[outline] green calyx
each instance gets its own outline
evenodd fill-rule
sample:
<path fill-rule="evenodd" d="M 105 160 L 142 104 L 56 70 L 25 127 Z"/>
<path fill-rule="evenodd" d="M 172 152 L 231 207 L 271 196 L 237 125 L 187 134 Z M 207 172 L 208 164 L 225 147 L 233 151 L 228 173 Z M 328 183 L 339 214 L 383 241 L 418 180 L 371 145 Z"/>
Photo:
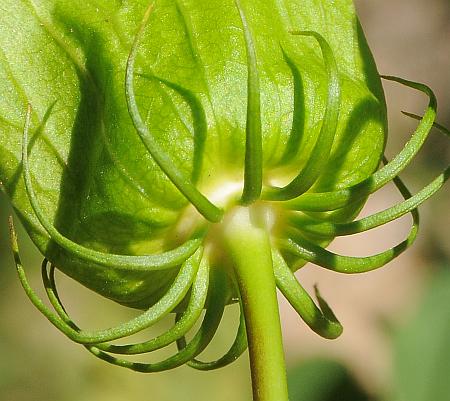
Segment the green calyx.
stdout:
<path fill-rule="evenodd" d="M 321 15 L 315 12 L 315 2 L 290 0 L 281 5 L 264 2 L 160 0 L 149 6 L 145 0 L 113 5 L 105 0 L 90 0 L 82 6 L 66 0 L 43 1 L 38 5 L 24 0 L 15 10 L 34 34 L 37 44 L 26 42 L 26 29 L 20 26 L 22 52 L 12 48 L 8 31 L 0 28 L 1 83 L 0 118 L 0 179 L 20 218 L 45 258 L 42 268 L 43 283 L 53 311 L 36 295 L 26 279 L 11 218 L 11 240 L 20 281 L 33 304 L 65 335 L 108 363 L 143 372 L 156 372 L 187 364 L 199 370 L 215 369 L 231 363 L 249 347 L 255 401 L 282 401 L 287 399 L 276 290 L 280 290 L 310 329 L 331 340 L 342 334 L 342 326 L 316 287 L 317 304 L 293 275 L 306 261 L 342 273 L 359 273 L 382 267 L 414 242 L 420 225 L 417 208 L 443 186 L 449 175 L 449 167 L 414 196 L 397 176 L 414 158 L 434 126 L 448 135 L 448 130 L 436 123 L 436 98 L 428 86 L 394 77 L 384 77 L 429 96 L 429 103 L 422 117 L 406 113 L 419 121 L 407 145 L 389 162 L 383 156 L 386 139 L 386 114 L 384 96 L 378 74 L 350 1 L 340 0 L 334 5 L 323 2 Z M 143 310 L 136 318 L 111 329 L 92 331 L 81 329 L 70 317 L 56 288 L 55 268 L 89 288 L 121 304 Z M 391 249 L 365 258 L 333 254 L 325 248 L 334 237 L 361 233 L 399 218 L 409 212 L 414 220 L 408 238 Z M 202 361 L 200 355 L 217 331 L 226 305 L 239 300 L 242 313 L 234 342 L 224 356 L 215 361 Z M 405 200 L 385 210 L 359 220 L 354 219 L 370 195 L 392 181 Z M 113 342 L 144 330 L 173 312 L 176 321 L 168 331 L 144 342 L 117 345 Z M 147 364 L 119 357 L 151 352 L 176 342 L 179 351 L 164 361 Z M 36 59 L 37 71 L 28 74 L 22 69 L 32 45 L 45 46 L 47 53 Z M 44 79 L 32 79 L 40 75 L 52 77 L 52 91 L 43 90 Z M 203 323 L 188 343 L 185 338 L 200 318 Z M 13 104 L 19 109 L 28 103 L 25 119 L 8 107 Z M 0 27 L 12 22 L 2 14 Z M 14 1 L 7 0 L 5 8 L 13 10 Z"/>

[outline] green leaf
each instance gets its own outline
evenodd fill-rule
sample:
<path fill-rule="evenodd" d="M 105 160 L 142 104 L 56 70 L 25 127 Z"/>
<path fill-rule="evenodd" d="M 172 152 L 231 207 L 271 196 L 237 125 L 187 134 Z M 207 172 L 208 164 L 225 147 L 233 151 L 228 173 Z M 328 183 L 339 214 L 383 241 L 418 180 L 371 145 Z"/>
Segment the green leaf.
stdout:
<path fill-rule="evenodd" d="M 290 369 L 288 373 L 289 392 L 291 401 L 300 401 L 304 400 L 313 401 L 368 401 L 371 399 L 359 385 L 345 367 L 336 361 L 323 359 L 313 359 L 302 363 Z"/>
<path fill-rule="evenodd" d="M 186 199 L 153 160 L 134 129 L 125 98 L 125 67 L 132 44 L 148 4 L 148 0 L 87 0 L 80 2 L 65 0 L 4 0 L 0 6 L 0 180 L 31 237 L 42 253 L 62 271 L 101 294 L 127 305 L 143 307 L 153 303 L 175 277 L 177 268 L 162 272 L 124 272 L 81 260 L 53 243 L 33 212 L 24 188 L 21 160 L 21 138 L 27 104 L 32 104 L 29 160 L 33 186 L 41 209 L 62 235 L 83 246 L 102 252 L 133 255 L 159 253 L 175 248 L 185 240 L 175 227 L 188 207 Z M 306 165 L 320 131 L 328 92 L 327 73 L 319 46 L 309 38 L 290 35 L 292 30 L 314 31 L 323 36 L 334 52 L 342 91 L 342 101 L 335 141 L 328 161 L 311 191 L 332 190 L 360 182 L 377 168 L 385 145 L 386 117 L 384 98 L 378 75 L 351 1 L 243 0 L 241 4 L 253 41 L 260 88 L 264 182 L 286 184 Z M 134 80 L 137 105 L 147 127 L 180 174 L 207 196 L 228 183 L 242 182 L 244 175 L 248 75 L 246 42 L 241 19 L 234 0 L 161 0 L 156 2 L 138 49 Z M 205 220 L 201 216 L 193 215 L 201 223 Z"/>
<path fill-rule="evenodd" d="M 448 306 L 450 302 L 450 271 L 446 269 L 439 273 L 433 280 L 423 301 L 413 319 L 395 335 L 394 368 L 394 395 L 388 399 L 399 401 L 420 401 L 439 400 L 446 401 L 450 400 L 450 384 L 448 380 L 448 373 L 450 369 L 450 348 L 449 344 L 450 332 L 450 316 Z"/>

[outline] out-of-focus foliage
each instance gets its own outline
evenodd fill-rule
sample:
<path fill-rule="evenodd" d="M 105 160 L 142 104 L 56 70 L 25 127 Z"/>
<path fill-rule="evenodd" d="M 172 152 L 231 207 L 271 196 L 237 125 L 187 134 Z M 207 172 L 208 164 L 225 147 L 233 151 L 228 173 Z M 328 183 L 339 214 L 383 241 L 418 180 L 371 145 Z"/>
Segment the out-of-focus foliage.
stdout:
<path fill-rule="evenodd" d="M 389 397 L 389 401 L 450 401 L 450 269 L 446 269 L 435 277 L 423 302 L 417 311 L 414 317 L 395 337 L 394 387 L 394 397 Z"/>
<path fill-rule="evenodd" d="M 319 359 L 305 362 L 290 370 L 288 378 L 289 382 L 290 401 L 368 401 L 372 399 L 361 389 L 359 385 L 345 367 L 339 363 L 331 360 Z"/>

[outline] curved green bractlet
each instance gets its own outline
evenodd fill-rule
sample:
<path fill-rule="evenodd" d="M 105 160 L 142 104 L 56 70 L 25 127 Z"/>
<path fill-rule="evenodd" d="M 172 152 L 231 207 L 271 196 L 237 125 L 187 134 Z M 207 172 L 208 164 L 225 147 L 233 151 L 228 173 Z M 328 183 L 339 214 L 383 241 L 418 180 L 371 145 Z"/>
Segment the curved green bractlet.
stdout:
<path fill-rule="evenodd" d="M 448 167 L 424 188 L 412 195 L 398 176 L 412 163 L 434 126 L 448 135 L 449 131 L 437 123 L 437 100 L 429 86 L 396 77 L 379 75 L 351 0 L 282 0 L 124 0 L 116 3 L 109 0 L 3 0 L 0 16 L 0 186 L 10 199 L 17 216 L 45 259 L 40 270 L 49 305 L 30 286 L 20 256 L 12 217 L 10 221 L 11 244 L 19 280 L 32 304 L 64 335 L 107 363 L 145 373 L 162 371 L 186 364 L 200 371 L 222 368 L 235 360 L 248 348 L 254 401 L 288 401 L 288 394 L 277 293 L 278 288 L 301 318 L 317 334 L 330 340 L 340 336 L 344 327 L 315 287 L 315 302 L 293 273 L 307 262 L 341 273 L 362 273 L 382 267 L 406 250 L 417 237 L 419 226 L 418 207 L 442 188 L 450 175 Z M 134 319 L 99 331 L 82 329 L 73 319 L 56 287 L 57 270 L 102 296 L 139 311 Z M 426 95 L 429 100 L 422 116 L 404 113 L 417 120 L 417 127 L 401 151 L 389 161 L 383 157 L 387 140 L 387 114 L 381 78 L 393 81 Z M 337 255 L 326 248 L 335 237 L 356 234 L 384 225 L 409 213 L 414 221 L 406 240 L 376 255 L 360 257 Z M 210 362 L 201 355 L 216 333 L 227 304 L 239 303 L 240 317 L 234 341 L 222 356 Z M 405 200 L 365 218 L 357 217 L 369 196 L 393 181 Z M 129 338 L 172 314 L 175 321 L 166 332 L 138 343 Z M 175 354 L 159 362 L 136 362 L 132 356 L 149 353 L 176 344 Z"/>
<path fill-rule="evenodd" d="M 310 36 L 316 39 L 320 46 L 327 72 L 328 88 L 326 107 L 320 132 L 314 147 L 304 168 L 289 184 L 282 188 L 270 188 L 265 195 L 265 199 L 270 200 L 287 200 L 296 198 L 308 190 L 314 184 L 328 162 L 336 131 L 339 115 L 341 86 L 339 80 L 339 74 L 333 52 L 324 38 L 316 32 L 300 31 L 291 33 L 297 35 Z"/>
<path fill-rule="evenodd" d="M 28 282 L 20 259 L 16 236 L 12 222 L 10 226 L 11 231 L 12 243 L 16 264 L 20 280 L 23 287 L 33 304 L 46 316 L 48 320 L 72 340 L 82 344 L 92 344 L 115 340 L 121 338 L 134 334 L 152 325 L 160 320 L 177 306 L 188 292 L 200 264 L 201 252 L 198 252 L 186 261 L 169 291 L 161 298 L 159 302 L 137 317 L 127 322 L 113 328 L 97 331 L 81 331 L 65 318 L 57 316 L 48 309 L 31 288 Z M 44 260 L 42 268 L 43 272 L 45 272 L 48 261 Z M 44 279 L 47 289 L 50 282 Z"/>
<path fill-rule="evenodd" d="M 286 202 L 286 206 L 295 210 L 320 211 L 334 210 L 344 207 L 349 203 L 358 199 L 362 199 L 376 191 L 394 179 L 401 170 L 405 168 L 418 152 L 426 139 L 435 121 L 437 105 L 436 97 L 431 89 L 425 85 L 395 77 L 390 77 L 386 76 L 382 78 L 389 80 L 394 81 L 422 92 L 429 96 L 429 102 L 424 116 L 420 118 L 420 123 L 409 141 L 401 151 L 392 161 L 361 182 L 350 187 L 330 192 L 305 194 L 295 199 L 290 202 Z"/>
<path fill-rule="evenodd" d="M 211 340 L 215 333 L 219 325 L 224 310 L 223 297 L 224 288 L 220 284 L 220 282 L 216 282 L 214 287 L 222 289 L 215 292 L 213 297 L 210 298 L 210 304 L 205 308 L 207 309 L 200 328 L 190 342 L 176 354 L 160 362 L 146 364 L 148 363 L 133 362 L 115 357 L 102 351 L 98 348 L 94 346 L 87 346 L 88 350 L 97 357 L 104 360 L 109 363 L 143 373 L 157 372 L 175 368 L 184 364 L 193 359 L 204 350 Z M 213 274 L 213 281 L 217 279 L 217 275 Z"/>
<path fill-rule="evenodd" d="M 200 317 L 202 311 L 205 305 L 207 289 L 208 289 L 209 270 L 207 265 L 202 263 L 192 288 L 192 295 L 190 299 L 189 304 L 180 319 L 172 328 L 160 335 L 150 340 L 136 344 L 118 345 L 102 343 L 95 344 L 95 347 L 102 351 L 117 354 L 133 355 L 151 352 L 162 348 L 172 343 L 180 338 L 189 331 Z M 79 332 L 79 327 L 71 320 L 62 304 L 57 291 L 54 276 L 55 269 L 53 265 L 47 274 L 47 262 L 42 267 L 44 285 L 50 302 L 61 319 L 69 326 Z"/>
<path fill-rule="evenodd" d="M 199 247 L 202 243 L 202 239 L 194 239 L 187 241 L 182 245 L 176 249 L 165 252 L 159 255 L 144 255 L 140 256 L 109 254 L 97 251 L 87 248 L 72 241 L 61 234 L 59 232 L 46 217 L 39 205 L 32 186 L 32 182 L 29 169 L 28 158 L 28 135 L 31 113 L 31 107 L 29 107 L 27 114 L 22 143 L 22 156 L 25 186 L 33 210 L 42 225 L 47 232 L 51 239 L 55 242 L 68 253 L 73 255 L 88 262 L 96 263 L 102 266 L 117 269 L 122 269 L 126 271 L 139 270 L 149 271 L 154 270 L 162 270 L 175 267 L 179 265 L 189 258 Z"/>
<path fill-rule="evenodd" d="M 291 229 L 291 238 L 280 241 L 280 247 L 296 256 L 330 270 L 342 273 L 352 274 L 370 271 L 381 267 L 391 261 L 411 246 L 417 237 L 419 225 L 419 216 L 417 208 L 419 203 L 413 202 L 414 207 L 410 207 L 409 201 L 414 199 L 409 190 L 398 176 L 392 180 L 405 200 L 404 202 L 386 210 L 375 214 L 356 222 L 357 227 L 362 225 L 362 229 L 349 230 L 348 234 L 362 232 L 366 229 L 373 228 L 386 223 L 386 215 L 391 214 L 392 218 L 390 221 L 395 220 L 410 211 L 413 221 L 410 231 L 406 239 L 397 245 L 387 250 L 374 255 L 362 257 L 355 257 L 338 255 L 308 241 L 303 235 L 303 225 L 294 225 L 295 229 Z M 448 176 L 448 168 L 441 176 L 439 188 L 443 184 L 445 176 Z M 392 213 L 393 208 L 407 209 L 406 213 Z M 344 227 L 343 234 L 347 225 L 343 224 L 338 224 L 334 227 Z M 385 157 L 383 157 L 384 165 L 390 164 Z M 323 231 L 319 235 L 327 236 Z M 369 219 L 369 224 L 365 224 Z"/>
<path fill-rule="evenodd" d="M 246 351 L 247 347 L 247 342 L 246 329 L 244 315 L 241 307 L 241 312 L 240 316 L 239 325 L 236 334 L 235 339 L 232 344 L 228 351 L 221 357 L 216 360 L 208 362 L 199 361 L 198 359 L 193 359 L 187 363 L 191 367 L 195 369 L 204 371 L 218 369 L 226 366 L 232 363 L 242 355 Z M 180 350 L 186 347 L 186 342 L 183 336 L 177 342 L 178 349 Z"/>
<path fill-rule="evenodd" d="M 154 137 L 149 131 L 140 114 L 136 100 L 133 81 L 134 77 L 134 66 L 138 50 L 138 46 L 149 18 L 153 9 L 152 5 L 147 10 L 142 21 L 141 26 L 134 40 L 130 54 L 128 58 L 125 79 L 125 89 L 128 108 L 134 126 L 142 141 L 149 153 L 164 173 L 193 206 L 208 220 L 212 222 L 217 222 L 221 220 L 223 212 L 205 198 L 194 186 L 190 181 L 188 177 L 184 176 L 173 164 L 173 162 L 168 155 L 158 144 Z"/>
<path fill-rule="evenodd" d="M 314 302 L 306 291 L 297 280 L 284 259 L 278 251 L 273 251 L 274 272 L 277 283 L 277 286 L 308 326 L 318 334 L 325 338 L 334 339 L 338 337 L 342 334 L 343 328 L 327 304 L 320 295 L 316 287 L 316 296 L 319 301 L 320 309 L 316 306 Z"/>

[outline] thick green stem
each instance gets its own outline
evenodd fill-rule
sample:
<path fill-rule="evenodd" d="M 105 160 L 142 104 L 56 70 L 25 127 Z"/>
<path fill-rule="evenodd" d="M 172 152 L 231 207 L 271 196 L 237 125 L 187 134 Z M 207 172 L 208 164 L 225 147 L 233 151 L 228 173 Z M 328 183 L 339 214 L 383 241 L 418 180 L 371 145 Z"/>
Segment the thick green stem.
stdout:
<path fill-rule="evenodd" d="M 227 223 L 224 232 L 225 238 L 234 266 L 245 317 L 249 349 L 254 401 L 288 401 L 286 373 L 276 289 L 269 236 L 264 223 L 264 216 L 260 214 L 256 207 L 239 207 L 233 214 Z"/>

